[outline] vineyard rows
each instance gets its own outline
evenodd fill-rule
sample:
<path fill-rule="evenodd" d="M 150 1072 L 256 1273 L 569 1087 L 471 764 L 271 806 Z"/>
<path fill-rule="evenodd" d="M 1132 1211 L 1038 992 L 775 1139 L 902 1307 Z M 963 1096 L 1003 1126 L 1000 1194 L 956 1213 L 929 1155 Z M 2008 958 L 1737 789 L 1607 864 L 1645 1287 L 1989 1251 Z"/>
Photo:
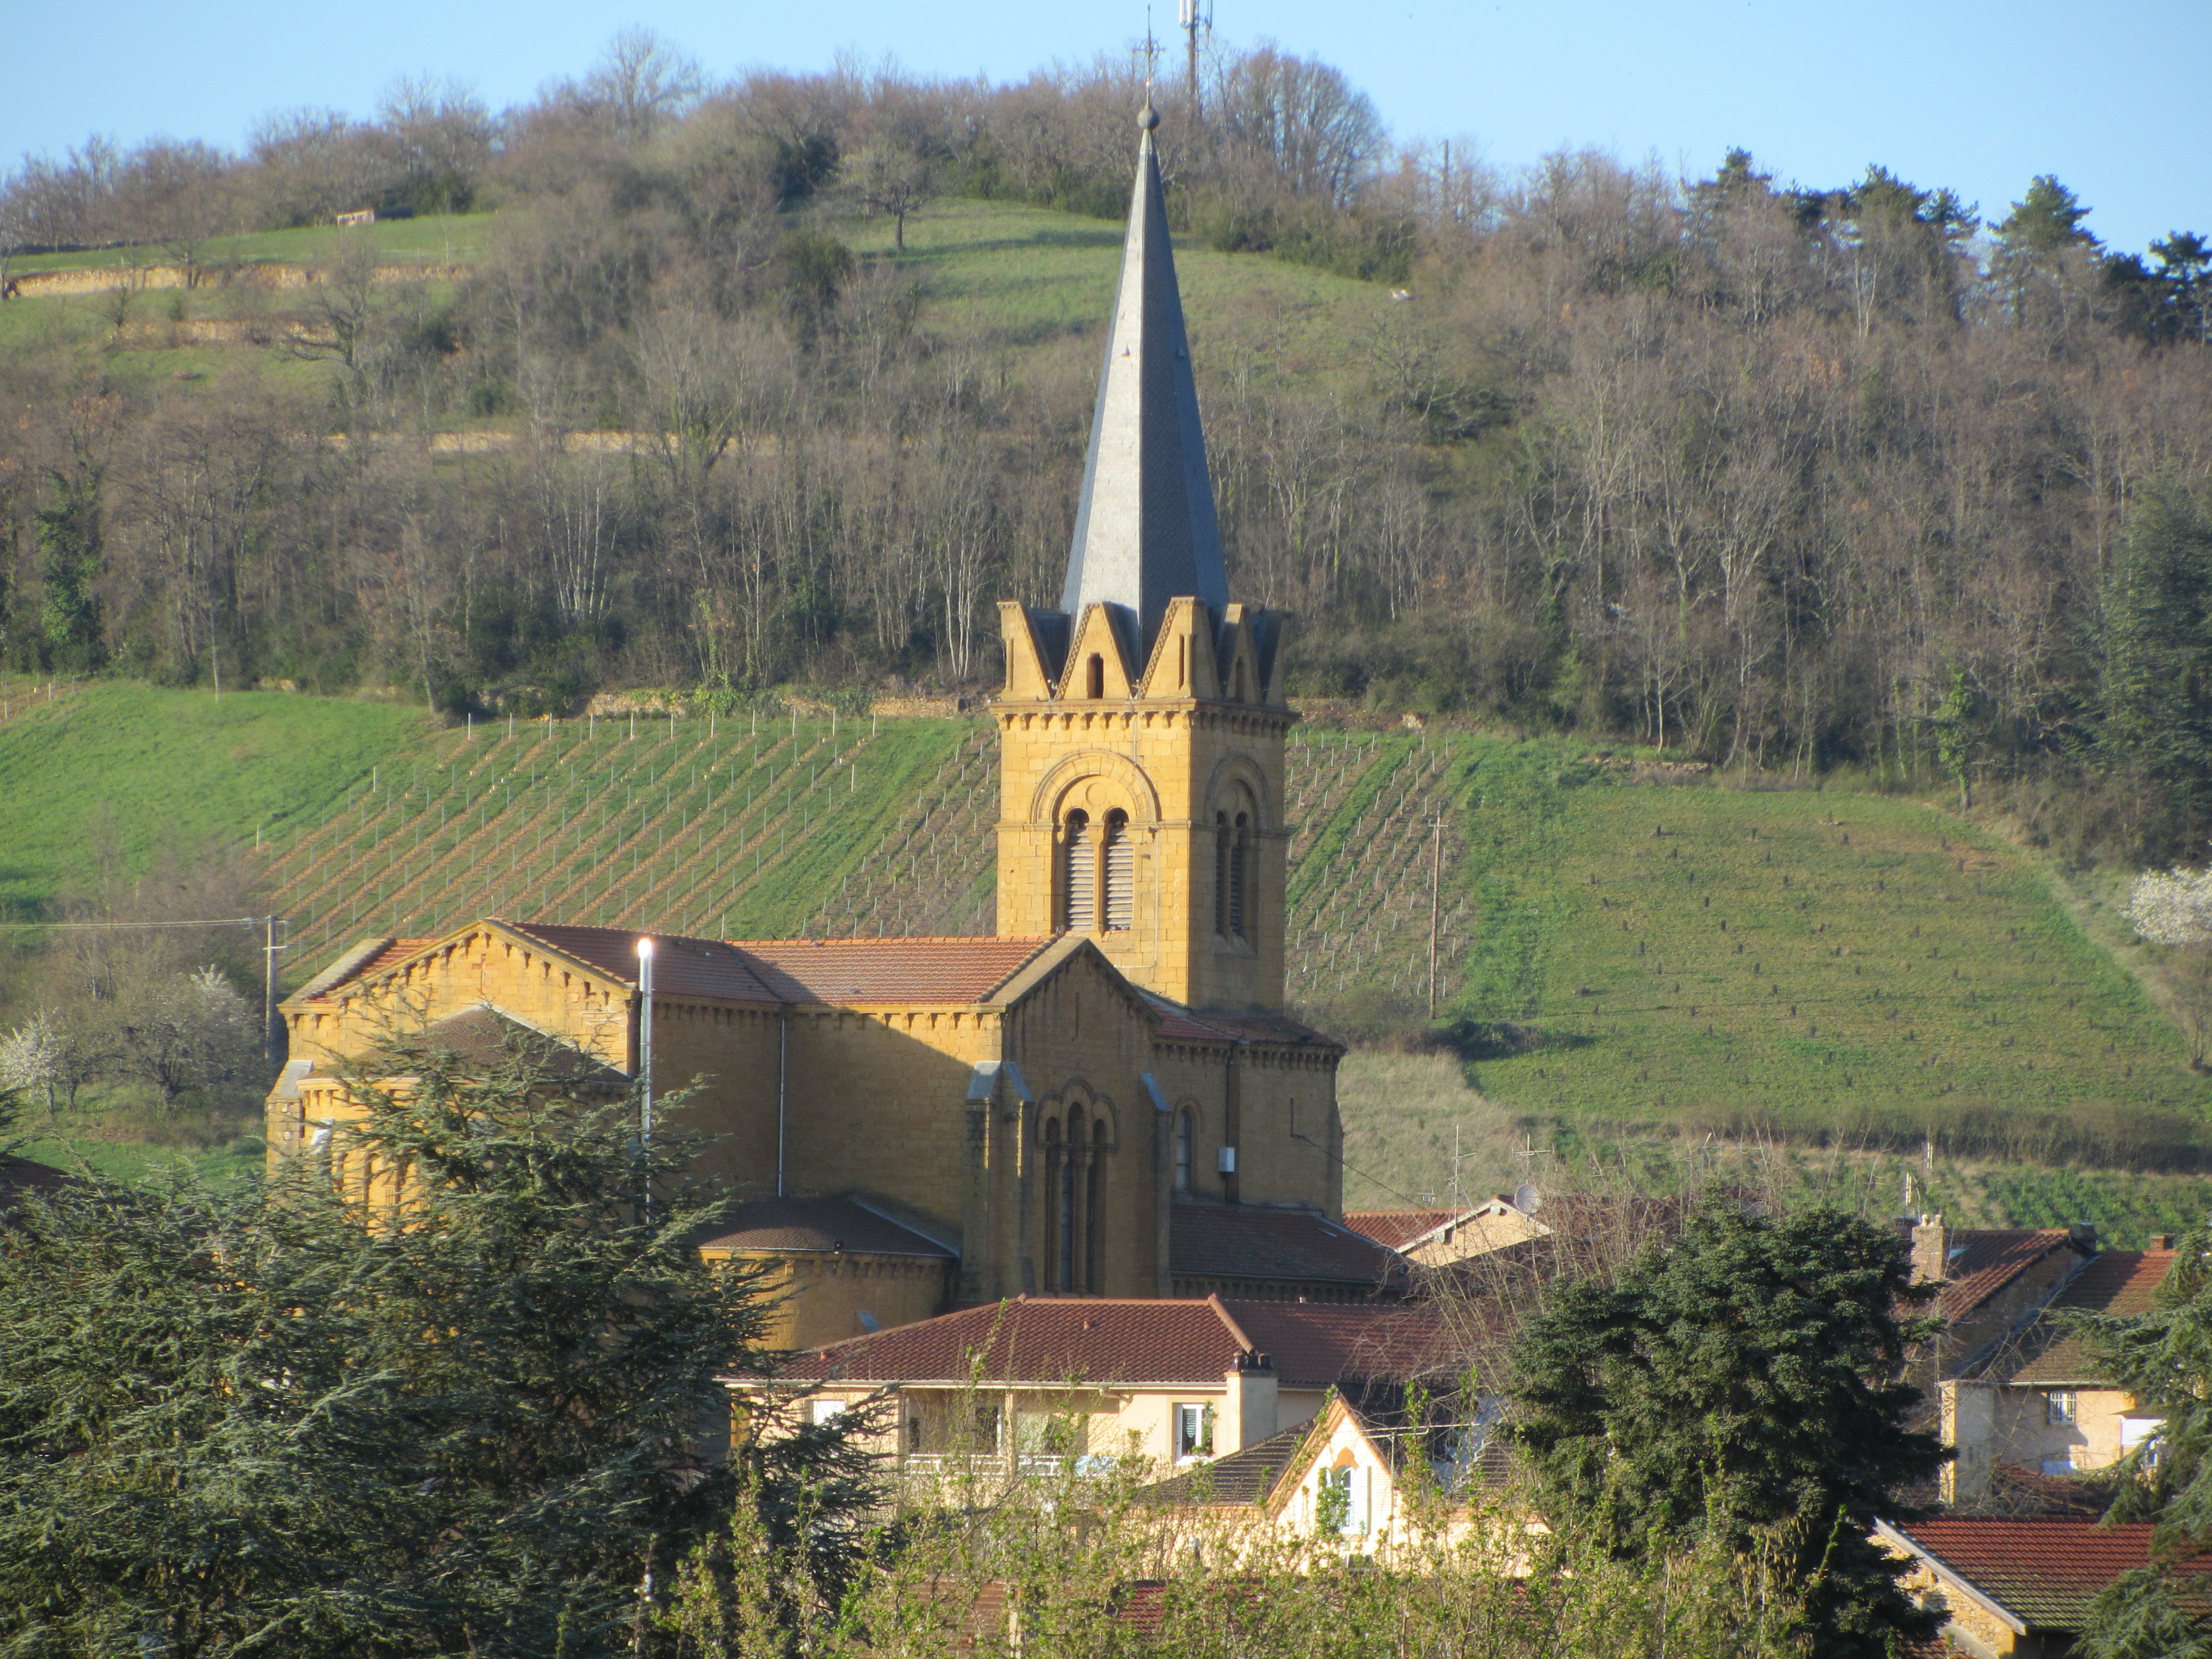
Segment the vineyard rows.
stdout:
<path fill-rule="evenodd" d="M 975 722 L 778 720 L 760 726 L 745 718 L 538 722 L 441 735 L 419 760 L 376 769 L 314 827 L 261 850 L 305 967 L 367 934 L 427 934 L 483 914 L 734 937 L 907 936 L 988 933 L 993 926 L 998 775 L 995 732 Z M 1455 993 L 1474 920 L 1457 809 L 1464 758 L 1449 744 L 1395 733 L 1373 738 L 1318 732 L 1291 742 L 1289 989 L 1295 1000 L 1321 1005 L 1362 988 L 1419 1002 L 1426 998 L 1433 878 L 1438 877 L 1438 1003 Z"/>

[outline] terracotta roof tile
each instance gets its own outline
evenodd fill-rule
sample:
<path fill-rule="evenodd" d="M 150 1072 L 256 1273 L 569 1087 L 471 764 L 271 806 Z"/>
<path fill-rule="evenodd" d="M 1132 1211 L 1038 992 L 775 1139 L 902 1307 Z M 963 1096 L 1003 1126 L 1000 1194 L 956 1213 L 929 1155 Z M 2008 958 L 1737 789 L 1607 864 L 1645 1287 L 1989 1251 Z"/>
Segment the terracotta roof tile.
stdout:
<path fill-rule="evenodd" d="M 1313 1427 L 1310 1421 L 1271 1436 L 1240 1450 L 1199 1464 L 1143 1488 L 1139 1496 L 1146 1502 L 1174 1505 L 1253 1506 L 1266 1503 Z"/>
<path fill-rule="evenodd" d="M 2000 1292 L 2014 1279 L 2055 1249 L 2067 1247 L 2070 1233 L 2063 1228 L 2032 1230 L 1960 1230 L 1950 1234 L 1952 1255 L 1936 1308 L 1947 1322 L 1962 1318 Z"/>
<path fill-rule="evenodd" d="M 2094 1595 L 2124 1572 L 2145 1565 L 2150 1558 L 2152 1528 L 2148 1522 L 2107 1527 L 2083 1519 L 1952 1517 L 1893 1525 L 1892 1528 L 1926 1555 L 2002 1607 L 2033 1630 L 2077 1632 Z M 2212 1574 L 2212 1554 L 2184 1563 L 2183 1571 Z"/>
<path fill-rule="evenodd" d="M 2020 1349 L 2027 1357 L 2007 1375 L 1993 1375 L 1993 1379 L 2027 1384 L 2091 1383 L 2105 1380 L 2085 1339 L 2066 1331 L 2054 1316 L 2079 1311 L 2124 1318 L 2148 1311 L 2176 1257 L 2173 1250 L 2125 1251 L 2100 1251 L 2045 1310 Z"/>
<path fill-rule="evenodd" d="M 763 1200 L 741 1206 L 730 1215 L 727 1231 L 702 1243 L 702 1249 L 818 1251 L 957 1259 L 951 1249 L 848 1198 L 782 1198 Z"/>
<path fill-rule="evenodd" d="M 925 1003 L 972 1003 L 982 1001 L 1053 941 L 1048 939 L 926 938 L 733 942 L 748 957 L 769 993 L 787 1001 L 825 1004 L 855 1002 Z"/>
<path fill-rule="evenodd" d="M 1316 1387 L 1366 1380 L 1400 1380 L 1440 1362 L 1446 1345 L 1443 1321 L 1428 1310 L 1190 1299 L 1042 1298 L 1022 1296 L 821 1347 L 800 1357 L 783 1375 L 802 1381 L 831 1376 L 855 1383 L 964 1386 L 977 1371 L 989 1382 L 1146 1387 L 1218 1387 L 1239 1352 L 1252 1346 L 1270 1355 L 1284 1385 Z"/>
<path fill-rule="evenodd" d="M 1394 1250 L 1402 1250 L 1407 1244 L 1471 1212 L 1456 1209 L 1407 1209 L 1344 1212 L 1344 1226 Z"/>
<path fill-rule="evenodd" d="M 1313 1283 L 1402 1290 L 1409 1280 L 1404 1259 L 1368 1236 L 1305 1211 L 1178 1202 L 1170 1206 L 1170 1273 L 1176 1279 Z"/>

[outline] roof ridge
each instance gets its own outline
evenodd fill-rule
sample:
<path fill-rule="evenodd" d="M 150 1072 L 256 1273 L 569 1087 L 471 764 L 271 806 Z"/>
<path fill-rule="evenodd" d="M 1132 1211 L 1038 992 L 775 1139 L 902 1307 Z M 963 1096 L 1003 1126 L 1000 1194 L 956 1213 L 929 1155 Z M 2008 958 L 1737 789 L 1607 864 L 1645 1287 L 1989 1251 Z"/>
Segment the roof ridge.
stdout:
<path fill-rule="evenodd" d="M 781 946 L 850 945 L 989 944 L 1042 945 L 1051 942 L 1058 935 L 976 935 L 901 936 L 852 936 L 816 939 L 804 937 L 793 939 L 754 939 L 717 938 L 703 941 L 742 949 L 757 946 Z"/>
<path fill-rule="evenodd" d="M 1218 1292 L 1212 1292 L 1206 1298 L 1206 1304 L 1235 1339 L 1241 1352 L 1258 1352 L 1257 1345 L 1229 1311 L 1224 1300 Z"/>

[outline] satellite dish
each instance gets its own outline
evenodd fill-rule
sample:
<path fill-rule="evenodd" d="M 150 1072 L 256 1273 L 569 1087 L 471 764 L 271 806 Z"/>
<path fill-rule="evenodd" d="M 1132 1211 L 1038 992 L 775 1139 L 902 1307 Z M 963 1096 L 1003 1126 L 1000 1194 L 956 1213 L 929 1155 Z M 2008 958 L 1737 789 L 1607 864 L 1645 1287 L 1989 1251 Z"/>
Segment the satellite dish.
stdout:
<path fill-rule="evenodd" d="M 1533 1214 L 1540 1208 L 1541 1200 L 1540 1193 L 1532 1183 L 1523 1182 L 1516 1190 L 1513 1198 L 1514 1206 L 1524 1213 Z"/>

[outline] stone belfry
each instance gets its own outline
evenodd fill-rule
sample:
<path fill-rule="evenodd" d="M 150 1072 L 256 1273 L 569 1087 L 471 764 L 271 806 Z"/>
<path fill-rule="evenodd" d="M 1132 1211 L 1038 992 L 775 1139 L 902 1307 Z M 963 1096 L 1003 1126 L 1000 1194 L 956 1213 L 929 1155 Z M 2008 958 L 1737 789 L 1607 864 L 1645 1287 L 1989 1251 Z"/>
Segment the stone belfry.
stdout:
<path fill-rule="evenodd" d="M 1083 932 L 1137 985 L 1191 1007 L 1278 1009 L 1283 1005 L 1285 884 L 1285 734 L 1295 718 L 1282 696 L 1284 615 L 1231 601 L 1155 149 L 1156 112 L 1143 110 L 1136 179 L 1061 606 L 1054 612 L 1001 605 L 1006 684 L 994 708 L 1002 738 L 997 927 L 1005 937 Z"/>

